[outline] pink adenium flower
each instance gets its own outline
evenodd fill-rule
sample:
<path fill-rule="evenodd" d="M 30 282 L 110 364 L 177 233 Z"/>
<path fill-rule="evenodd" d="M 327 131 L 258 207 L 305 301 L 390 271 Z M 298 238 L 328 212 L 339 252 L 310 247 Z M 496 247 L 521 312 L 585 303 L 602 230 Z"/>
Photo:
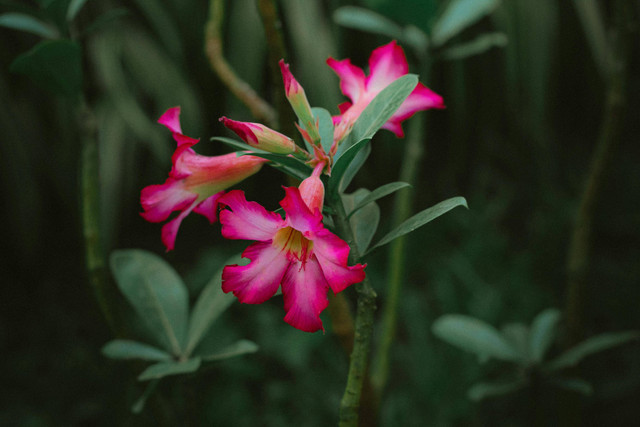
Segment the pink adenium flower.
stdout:
<path fill-rule="evenodd" d="M 374 50 L 369 59 L 370 73 L 367 77 L 362 69 L 351 64 L 349 58 L 339 61 L 332 58 L 327 59 L 327 64 L 334 70 L 341 80 L 340 85 L 342 92 L 351 99 L 351 102 L 346 102 L 338 106 L 342 114 L 334 118 L 335 130 L 334 139 L 339 142 L 350 132 L 355 122 L 363 111 L 381 90 L 400 77 L 408 73 L 408 64 L 403 49 L 393 41 Z M 400 123 L 419 111 L 434 108 L 445 108 L 442 97 L 429 89 L 423 83 L 418 83 L 415 89 L 382 128 L 389 130 L 399 137 L 404 137 L 404 132 Z"/>
<path fill-rule="evenodd" d="M 223 292 L 233 292 L 241 303 L 256 304 L 265 302 L 282 286 L 286 314 L 284 320 L 291 325 L 303 331 L 313 332 L 323 328 L 319 315 L 328 306 L 327 293 L 330 287 L 335 294 L 360 281 L 365 278 L 364 265 L 347 266 L 347 260 L 350 249 L 347 243 L 323 227 L 321 209 L 324 190 L 316 172 L 312 176 L 303 181 L 300 188 L 285 188 L 286 196 L 280 203 L 286 215 L 285 220 L 276 213 L 269 212 L 258 203 L 247 201 L 242 191 L 234 190 L 222 196 L 218 202 L 230 208 L 221 211 L 222 234 L 225 238 L 255 240 L 243 253 L 243 257 L 250 259 L 250 263 L 244 266 L 238 265 L 226 266 L 223 271 Z"/>
<path fill-rule="evenodd" d="M 180 107 L 175 107 L 166 111 L 157 122 L 170 129 L 177 144 L 177 148 L 172 157 L 172 168 L 164 184 L 146 186 L 141 193 L 141 203 L 144 210 L 140 216 L 151 222 L 164 222 L 174 210 L 180 212 L 175 218 L 165 224 L 162 229 L 162 240 L 168 251 L 174 249 L 176 236 L 182 220 L 192 211 L 204 216 L 212 223 L 217 219 L 217 204 L 225 189 L 243 180 L 257 172 L 266 160 L 250 155 L 239 156 L 235 153 L 211 157 L 199 155 L 191 148 L 200 140 L 183 135 L 179 119 Z"/>
<path fill-rule="evenodd" d="M 285 135 L 259 123 L 243 122 L 233 120 L 221 116 L 220 120 L 227 128 L 233 131 L 244 141 L 253 147 L 273 153 L 284 154 L 290 154 L 295 152 L 297 147 L 293 140 Z"/>

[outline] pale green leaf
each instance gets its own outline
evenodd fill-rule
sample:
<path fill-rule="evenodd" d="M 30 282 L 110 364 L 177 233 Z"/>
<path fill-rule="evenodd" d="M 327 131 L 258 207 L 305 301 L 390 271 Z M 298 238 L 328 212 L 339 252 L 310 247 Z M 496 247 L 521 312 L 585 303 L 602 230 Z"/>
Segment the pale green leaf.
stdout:
<path fill-rule="evenodd" d="M 339 191 L 341 192 L 345 191 L 355 176 L 366 161 L 371 152 L 371 144 L 366 144 L 362 149 L 358 151 L 348 167 L 344 173 L 339 185 Z"/>
<path fill-rule="evenodd" d="M 321 144 L 326 154 L 329 152 L 333 143 L 334 132 L 334 128 L 333 121 L 331 114 L 325 109 L 317 107 L 313 107 L 311 110 L 318 123 L 319 134 L 321 138 Z"/>
<path fill-rule="evenodd" d="M 140 398 L 132 405 L 131 409 L 132 413 L 137 414 L 141 413 L 148 399 L 155 390 L 160 380 L 151 380 L 148 384 Z"/>
<path fill-rule="evenodd" d="M 30 15 L 19 13 L 7 13 L 0 15 L 0 26 L 3 27 L 31 33 L 43 37 L 43 38 L 54 39 L 59 37 L 59 32 L 55 27 L 36 18 Z"/>
<path fill-rule="evenodd" d="M 150 366 L 138 376 L 138 381 L 145 381 L 163 378 L 166 376 L 184 374 L 195 372 L 200 366 L 202 360 L 198 357 L 183 361 L 173 361 L 161 362 Z"/>
<path fill-rule="evenodd" d="M 494 327 L 481 320 L 468 316 L 456 314 L 451 314 L 442 316 L 435 321 L 432 326 L 432 330 L 435 335 L 447 342 L 462 349 L 476 354 L 481 357 L 490 357 L 502 360 L 511 361 L 520 361 L 522 358 L 518 351 L 507 341 L 502 336 Z"/>
<path fill-rule="evenodd" d="M 129 340 L 112 340 L 105 345 L 102 349 L 102 353 L 107 357 L 115 359 L 139 359 L 153 361 L 162 361 L 171 360 L 172 356 L 165 351 L 149 345 L 135 341 Z"/>
<path fill-rule="evenodd" d="M 377 204 L 370 200 L 365 206 L 357 211 L 349 220 L 359 252 L 361 253 L 365 252 L 377 230 L 380 218 L 380 210 Z M 353 211 L 355 205 L 359 205 L 366 198 L 370 196 L 371 192 L 365 189 L 359 189 L 351 194 L 342 194 L 342 200 L 346 211 Z"/>
<path fill-rule="evenodd" d="M 532 360 L 539 363 L 543 360 L 544 356 L 556 337 L 557 326 L 560 319 L 560 311 L 554 308 L 550 308 L 538 314 L 531 324 L 530 333 L 530 343 L 529 343 Z"/>
<path fill-rule="evenodd" d="M 234 302 L 235 298 L 232 293 L 225 294 L 222 290 L 222 266 L 214 275 L 202 291 L 195 305 L 190 317 L 189 327 L 185 355 L 189 356 L 216 319 Z M 239 264 L 242 258 L 238 255 L 227 260 L 223 265 Z"/>
<path fill-rule="evenodd" d="M 411 232 L 444 214 L 456 207 L 461 206 L 468 208 L 465 198 L 461 197 L 455 197 L 439 203 L 432 207 L 424 210 L 412 216 L 386 235 L 368 251 L 369 252 L 376 248 L 384 245 L 399 237 Z"/>
<path fill-rule="evenodd" d="M 88 0 L 71 0 L 68 7 L 66 16 L 67 22 L 72 22 L 75 18 L 86 2 Z"/>
<path fill-rule="evenodd" d="M 595 354 L 640 338 L 640 333 L 636 331 L 627 331 L 629 332 L 609 333 L 602 334 L 589 338 L 563 353 L 547 364 L 545 368 L 552 371 L 571 367 L 576 365 L 583 359 L 588 356 Z"/>
<path fill-rule="evenodd" d="M 527 382 L 523 379 L 517 379 L 509 382 L 483 382 L 475 384 L 468 390 L 467 395 L 470 400 L 479 401 L 486 398 L 500 396 L 512 393 L 526 386 Z"/>
<path fill-rule="evenodd" d="M 346 210 L 349 212 L 348 216 L 352 215 L 360 209 L 370 203 L 395 192 L 403 188 L 407 187 L 411 187 L 411 185 L 405 182 L 393 182 L 381 186 L 376 189 L 372 191 L 365 197 L 360 200 L 351 210 Z"/>
<path fill-rule="evenodd" d="M 451 0 L 442 14 L 437 20 L 434 26 L 431 34 L 432 38 L 432 42 L 435 46 L 439 46 L 485 16 L 493 11 L 499 4 L 500 0 Z"/>
<path fill-rule="evenodd" d="M 530 358 L 529 347 L 529 328 L 525 325 L 521 323 L 509 323 L 501 326 L 501 332 L 503 336 L 520 354 L 523 360 L 526 360 Z"/>
<path fill-rule="evenodd" d="M 254 353 L 259 349 L 258 345 L 251 341 L 247 340 L 240 340 L 226 347 L 220 351 L 209 355 L 202 356 L 202 361 L 214 361 L 221 360 L 246 354 Z"/>
<path fill-rule="evenodd" d="M 336 161 L 332 168 L 330 177 L 328 183 L 328 191 L 330 194 L 338 191 L 341 187 L 341 181 L 346 172 L 350 167 L 354 159 L 360 150 L 362 150 L 368 143 L 370 139 L 363 139 L 355 144 L 345 151 L 341 157 Z"/>
<path fill-rule="evenodd" d="M 147 251 L 133 249 L 114 251 L 111 256 L 111 268 L 119 288 L 144 322 L 168 351 L 175 355 L 180 355 L 185 341 L 188 323 L 188 291 L 182 280 L 172 267 L 161 258 Z"/>
<path fill-rule="evenodd" d="M 354 6 L 346 6 L 336 9 L 333 15 L 333 19 L 336 24 L 346 27 L 370 33 L 385 35 L 392 39 L 402 39 L 403 29 L 399 25 L 382 15 L 368 9 Z"/>
<path fill-rule="evenodd" d="M 577 392 L 582 394 L 586 396 L 593 394 L 593 388 L 590 383 L 584 380 L 577 378 L 550 378 L 549 381 L 552 384 L 558 387 L 568 390 Z"/>
<path fill-rule="evenodd" d="M 446 60 L 458 60 L 462 59 L 483 53 L 494 47 L 504 47 L 508 42 L 507 36 L 503 33 L 496 32 L 494 33 L 482 34 L 473 40 L 468 42 L 457 44 L 445 50 L 442 55 L 442 58 Z"/>

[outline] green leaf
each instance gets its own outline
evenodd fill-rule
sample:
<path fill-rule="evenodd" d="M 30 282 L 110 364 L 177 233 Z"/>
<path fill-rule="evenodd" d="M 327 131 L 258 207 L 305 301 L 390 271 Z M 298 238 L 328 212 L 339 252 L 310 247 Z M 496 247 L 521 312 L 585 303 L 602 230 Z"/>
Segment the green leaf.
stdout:
<path fill-rule="evenodd" d="M 509 323 L 501 327 L 501 332 L 503 336 L 520 354 L 523 360 L 530 359 L 529 348 L 529 328 L 525 325 L 521 323 Z"/>
<path fill-rule="evenodd" d="M 403 235 L 409 233 L 446 213 L 456 207 L 461 206 L 468 208 L 465 198 L 461 197 L 455 197 L 439 203 L 432 207 L 424 210 L 412 216 L 386 235 L 368 251 L 369 252 L 376 248 L 384 245 Z"/>
<path fill-rule="evenodd" d="M 503 337 L 494 327 L 478 319 L 468 316 L 456 314 L 442 316 L 435 321 L 432 326 L 432 330 L 435 335 L 447 342 L 464 350 L 472 352 L 481 357 L 491 357 L 502 360 L 511 361 L 520 361 L 521 357 L 518 351 L 508 342 Z"/>
<path fill-rule="evenodd" d="M 190 318 L 187 342 L 184 354 L 188 357 L 217 318 L 236 300 L 232 293 L 227 294 L 222 291 L 222 266 L 214 275 L 202 291 L 195 305 Z M 237 255 L 227 260 L 224 265 L 236 264 L 240 263 L 241 256 Z"/>
<path fill-rule="evenodd" d="M 349 218 L 350 223 L 358 249 L 362 253 L 366 250 L 377 230 L 380 218 L 380 210 L 378 206 L 375 202 L 369 201 L 364 208 L 358 210 L 354 215 Z M 347 211 L 353 210 L 354 206 L 361 204 L 364 199 L 370 196 L 371 192 L 365 189 L 359 189 L 351 194 L 343 194 L 342 198 L 344 206 Z"/>
<path fill-rule="evenodd" d="M 333 121 L 331 114 L 326 109 L 317 107 L 313 107 L 311 110 L 318 123 L 319 134 L 321 138 L 321 144 L 325 152 L 329 153 L 330 150 L 333 143 L 334 130 Z"/>
<path fill-rule="evenodd" d="M 148 399 L 155 390 L 158 384 L 159 384 L 159 380 L 151 380 L 148 384 L 140 398 L 132 405 L 131 409 L 132 413 L 137 414 L 141 413 Z"/>
<path fill-rule="evenodd" d="M 186 336 L 188 321 L 188 291 L 182 280 L 172 267 L 161 258 L 147 251 L 133 249 L 113 251 L 110 260 L 111 268 L 120 289 L 142 319 L 156 336 L 166 349 L 175 355 L 181 355 Z"/>
<path fill-rule="evenodd" d="M 390 84 L 377 95 L 369 104 L 361 114 L 355 123 L 349 137 L 350 141 L 359 141 L 372 138 L 375 134 L 389 119 L 396 111 L 414 89 L 418 83 L 418 77 L 413 74 L 408 74 L 399 78 Z M 337 155 L 340 156 L 340 148 Z"/>
<path fill-rule="evenodd" d="M 370 33 L 385 35 L 392 39 L 398 39 L 402 38 L 403 29 L 394 22 L 382 15 L 365 8 L 350 6 L 345 6 L 336 9 L 333 15 L 333 19 L 336 24 L 346 27 Z"/>
<path fill-rule="evenodd" d="M 349 185 L 352 181 L 355 176 L 364 164 L 369 156 L 371 152 L 371 144 L 366 144 L 362 149 L 357 152 L 351 163 L 347 169 L 344 173 L 341 181 L 339 185 L 339 192 L 344 192 Z"/>
<path fill-rule="evenodd" d="M 371 192 L 365 197 L 356 204 L 349 213 L 348 216 L 349 217 L 366 205 L 371 202 L 393 193 L 403 188 L 407 187 L 411 187 L 411 185 L 405 182 L 393 182 L 381 186 Z"/>
<path fill-rule="evenodd" d="M 0 15 L 0 26 L 8 28 L 31 33 L 45 38 L 54 39 L 60 37 L 58 30 L 53 26 L 27 14 L 19 13 L 7 13 Z"/>
<path fill-rule="evenodd" d="M 584 358 L 593 354 L 598 353 L 628 342 L 640 338 L 640 333 L 636 331 L 627 331 L 629 332 L 609 333 L 601 334 L 590 338 L 578 344 L 560 355 L 545 366 L 546 370 L 553 371 L 571 367 L 576 365 Z"/>
<path fill-rule="evenodd" d="M 586 396 L 593 394 L 593 388 L 590 383 L 584 380 L 577 378 L 552 378 L 548 380 L 552 384 L 558 387 L 568 390 L 577 392 L 582 394 Z"/>
<path fill-rule="evenodd" d="M 500 2 L 499 0 L 451 0 L 443 12 L 434 25 L 431 35 L 434 46 L 439 46 L 443 44 L 448 40 L 463 31 L 463 30 L 494 10 Z"/>
<path fill-rule="evenodd" d="M 529 346 L 533 361 L 540 363 L 544 358 L 544 356 L 551 345 L 556 335 L 557 325 L 560 319 L 560 311 L 554 308 L 550 308 L 538 314 L 531 324 L 530 333 L 530 339 Z"/>
<path fill-rule="evenodd" d="M 67 22 L 72 22 L 75 18 L 86 2 L 88 0 L 71 0 L 68 7 L 66 16 Z"/>
<path fill-rule="evenodd" d="M 171 360 L 172 356 L 168 353 L 155 347 L 135 341 L 129 340 L 112 340 L 105 345 L 102 349 L 102 353 L 107 357 L 115 359 L 138 359 L 154 361 L 162 361 Z"/>
<path fill-rule="evenodd" d="M 113 23 L 130 14 L 130 12 L 125 8 L 118 8 L 114 9 L 111 9 L 107 11 L 99 16 L 90 24 L 83 30 L 82 35 L 86 37 L 87 36 L 100 31 L 104 28 L 106 28 Z"/>
<path fill-rule="evenodd" d="M 341 181 L 343 177 L 358 153 L 361 150 L 369 143 L 369 139 L 363 139 L 352 146 L 343 153 L 343 154 L 334 164 L 331 171 L 331 175 L 328 182 L 328 191 L 330 194 L 335 193 L 341 188 Z"/>
<path fill-rule="evenodd" d="M 251 353 L 255 353 L 258 349 L 258 345 L 251 341 L 247 340 L 240 340 L 226 347 L 222 350 L 218 352 L 201 357 L 203 361 L 214 361 L 221 360 L 242 355 Z"/>
<path fill-rule="evenodd" d="M 504 47 L 508 42 L 507 36 L 504 33 L 497 32 L 493 33 L 483 34 L 471 41 L 455 45 L 449 48 L 442 53 L 442 58 L 446 60 L 458 60 L 462 59 L 483 53 L 494 47 Z"/>
<path fill-rule="evenodd" d="M 512 393 L 526 386 L 527 382 L 523 379 L 518 379 L 513 381 L 503 382 L 483 382 L 475 384 L 468 390 L 467 395 L 470 400 L 475 401 L 479 401 L 486 398 L 500 396 Z"/>
<path fill-rule="evenodd" d="M 195 372 L 200 366 L 202 360 L 198 357 L 183 361 L 175 361 L 161 362 L 150 366 L 138 376 L 138 381 L 145 381 L 163 378 L 166 376 L 184 374 Z"/>
<path fill-rule="evenodd" d="M 37 84 L 54 92 L 72 98 L 77 97 L 80 93 L 82 86 L 81 48 L 78 44 L 69 40 L 42 41 L 29 51 L 18 56 L 10 66 L 11 71 L 29 76 Z"/>

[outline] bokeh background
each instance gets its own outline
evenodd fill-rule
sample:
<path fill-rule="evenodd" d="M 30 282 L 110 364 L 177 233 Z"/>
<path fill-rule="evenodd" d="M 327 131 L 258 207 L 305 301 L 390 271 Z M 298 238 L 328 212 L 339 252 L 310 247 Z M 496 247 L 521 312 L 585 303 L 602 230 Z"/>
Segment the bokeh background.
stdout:
<path fill-rule="evenodd" d="M 447 110 L 420 112 L 413 120 L 425 121 L 424 149 L 413 205 L 419 210 L 458 194 L 467 198 L 470 210 L 458 209 L 410 235 L 407 266 L 390 379 L 380 410 L 380 425 L 529 425 L 532 397 L 527 390 L 476 403 L 466 397 L 467 388 L 481 379 L 500 377 L 506 366 L 496 362 L 479 364 L 477 358 L 437 339 L 430 330 L 433 320 L 446 313 L 470 314 L 496 326 L 511 322 L 529 323 L 544 308 L 566 306 L 566 262 L 568 246 L 589 166 L 604 120 L 607 85 L 573 2 L 552 0 L 504 0 L 493 11 L 455 37 L 450 45 L 468 42 L 485 33 L 503 33 L 507 40 L 466 58 L 449 58 L 443 48 L 420 52 L 404 47 L 414 73 L 445 99 Z M 261 306 L 233 305 L 210 331 L 211 346 L 247 337 L 261 346 L 257 354 L 220 362 L 193 376 L 164 379 L 142 415 L 131 414 L 130 406 L 144 390 L 135 378 L 144 365 L 107 360 L 99 350 L 113 336 L 95 303 L 84 266 L 79 174 L 81 133 L 75 103 L 10 70 L 11 61 L 40 41 L 38 36 L 0 27 L 0 150 L 2 253 L 0 345 L 0 424 L 28 426 L 71 425 L 209 425 L 231 426 L 334 425 L 349 363 L 333 334 L 326 314 L 327 333 L 306 334 L 284 324 L 281 296 Z M 245 244 L 221 240 L 218 227 L 193 214 L 183 222 L 174 252 L 164 253 L 158 226 L 140 218 L 139 192 L 144 186 L 164 182 L 174 144 L 168 132 L 154 121 L 168 108 L 180 104 L 185 134 L 203 139 L 197 148 L 201 154 L 221 154 L 230 150 L 208 138 L 230 135 L 217 120 L 223 115 L 240 120 L 253 120 L 247 109 L 227 91 L 212 71 L 203 50 L 204 30 L 209 11 L 208 1 L 151 0 L 89 1 L 78 15 L 77 28 L 86 28 L 104 13 L 114 17 L 82 40 L 83 93 L 94 114 L 100 148 L 101 222 L 105 250 L 141 248 L 160 254 L 184 276 L 193 299 L 229 255 L 240 252 Z M 640 154 L 638 22 L 640 2 L 629 1 L 634 23 L 624 115 L 618 143 L 595 212 L 582 334 L 586 337 L 603 332 L 640 329 Z M 289 62 L 312 103 L 338 114 L 337 105 L 343 101 L 337 78 L 323 62 L 330 56 L 364 66 L 372 49 L 390 41 L 389 37 L 348 28 L 333 21 L 335 11 L 342 6 L 360 6 L 377 12 L 401 26 L 413 25 L 428 35 L 446 0 L 279 0 L 278 4 Z M 577 372 L 594 386 L 594 394 L 579 398 L 583 425 L 632 425 L 637 422 L 640 391 L 640 345 L 635 342 L 586 359 Z M 274 101 L 263 27 L 254 0 L 225 2 L 224 54 L 237 73 L 269 101 Z M 375 137 L 371 158 L 351 186 L 371 189 L 399 178 L 404 142 L 382 131 Z M 283 174 L 266 168 L 241 185 L 249 197 L 273 209 L 282 196 Z M 542 421 L 557 423 L 565 395 L 550 388 L 536 391 Z M 367 271 L 384 306 L 387 253 L 383 248 L 369 256 Z M 52 1 L 0 1 L 0 13 L 37 10 L 45 15 Z M 118 300 L 131 335 L 144 334 L 123 297 Z M 394 198 L 380 200 L 382 216 L 379 236 L 389 230 Z M 609 33 L 613 23 L 612 1 L 597 2 Z M 555 355 L 562 347 L 561 337 L 551 350 Z"/>

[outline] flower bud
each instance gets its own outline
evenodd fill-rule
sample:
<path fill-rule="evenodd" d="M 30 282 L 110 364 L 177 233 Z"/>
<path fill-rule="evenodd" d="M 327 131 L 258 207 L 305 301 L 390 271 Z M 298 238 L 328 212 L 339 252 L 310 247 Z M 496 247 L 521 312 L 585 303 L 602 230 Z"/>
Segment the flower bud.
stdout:
<path fill-rule="evenodd" d="M 253 147 L 273 153 L 282 154 L 290 154 L 296 151 L 296 146 L 294 141 L 288 137 L 259 123 L 243 122 L 232 120 L 221 116 L 220 120 L 225 126 L 233 131 L 245 142 Z"/>
<path fill-rule="evenodd" d="M 313 213 L 317 209 L 321 212 L 323 207 L 324 197 L 324 186 L 320 178 L 312 175 L 304 180 L 302 182 L 299 186 L 300 195 L 305 203 Z"/>
<path fill-rule="evenodd" d="M 302 123 L 304 128 L 308 133 L 314 144 L 320 144 L 320 138 L 318 128 L 309 103 L 304 90 L 289 70 L 289 64 L 284 63 L 284 60 L 280 60 L 279 63 L 283 79 L 285 90 L 285 94 L 297 117 Z"/>

